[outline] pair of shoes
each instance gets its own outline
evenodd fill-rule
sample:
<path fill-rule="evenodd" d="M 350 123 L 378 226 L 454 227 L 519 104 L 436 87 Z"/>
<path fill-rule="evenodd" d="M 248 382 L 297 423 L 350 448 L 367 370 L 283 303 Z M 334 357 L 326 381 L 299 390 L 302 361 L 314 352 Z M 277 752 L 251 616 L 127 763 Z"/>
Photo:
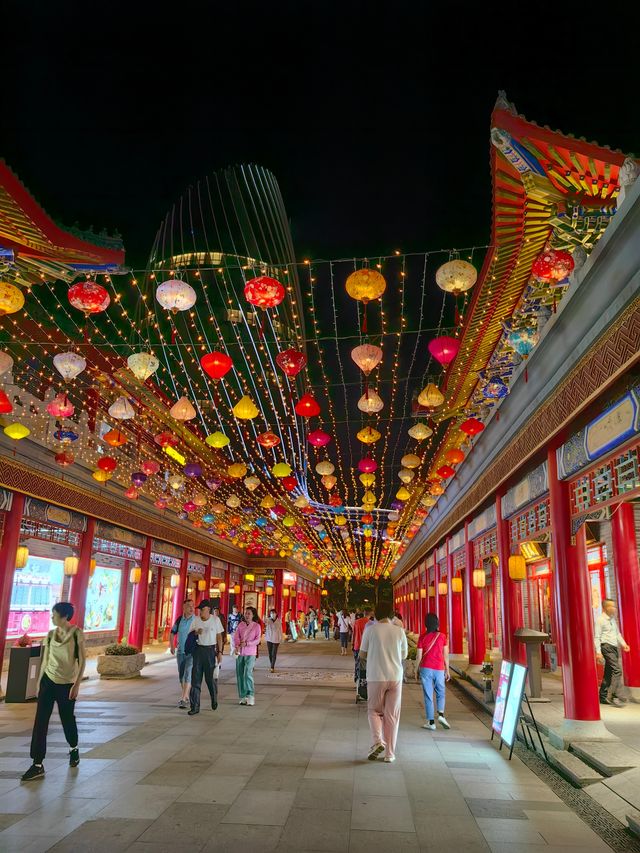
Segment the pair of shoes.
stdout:
<path fill-rule="evenodd" d="M 240 699 L 238 704 L 241 705 L 247 705 L 247 699 L 245 698 L 241 699 Z"/>
<path fill-rule="evenodd" d="M 218 707 L 218 703 L 216 701 L 212 701 L 211 706 L 213 711 L 217 710 Z"/>
<path fill-rule="evenodd" d="M 436 726 L 435 723 L 430 723 L 428 722 L 424 724 L 423 723 L 422 728 L 434 731 L 436 730 Z"/>
<path fill-rule="evenodd" d="M 446 719 L 443 713 L 439 713 L 438 716 L 438 721 L 441 725 L 442 727 L 446 729 L 450 729 L 450 725 Z"/>
<path fill-rule="evenodd" d="M 255 698 L 253 695 L 248 697 L 247 698 L 246 704 L 249 706 L 254 706 L 255 704 Z"/>
<path fill-rule="evenodd" d="M 31 781 L 39 778 L 43 778 L 45 774 L 44 766 L 42 764 L 38 765 L 34 764 L 22 775 L 21 780 L 23 782 Z"/>
<path fill-rule="evenodd" d="M 610 699 L 606 698 L 604 699 L 600 698 L 600 704 L 609 705 L 615 707 L 623 707 L 623 703 L 618 699 L 614 698 Z"/>
<path fill-rule="evenodd" d="M 191 715 L 189 716 L 195 715 L 199 713 L 199 709 L 192 708 L 188 711 L 188 715 Z"/>
<path fill-rule="evenodd" d="M 395 756 L 385 756 L 384 759 L 384 763 L 391 763 L 395 762 L 396 759 Z"/>
<path fill-rule="evenodd" d="M 178 708 L 183 709 L 189 708 L 190 706 L 188 701 L 183 699 L 181 699 L 178 704 Z"/>
<path fill-rule="evenodd" d="M 385 747 L 383 744 L 379 743 L 373 746 L 372 746 L 369 752 L 368 756 L 368 760 L 373 761 L 377 760 L 378 756 L 384 751 Z"/>
<path fill-rule="evenodd" d="M 273 668 L 272 666 L 270 669 L 271 672 L 274 672 L 275 670 L 274 666 Z"/>
<path fill-rule="evenodd" d="M 69 752 L 69 767 L 77 767 L 80 762 L 80 756 L 78 747 L 74 747 Z"/>

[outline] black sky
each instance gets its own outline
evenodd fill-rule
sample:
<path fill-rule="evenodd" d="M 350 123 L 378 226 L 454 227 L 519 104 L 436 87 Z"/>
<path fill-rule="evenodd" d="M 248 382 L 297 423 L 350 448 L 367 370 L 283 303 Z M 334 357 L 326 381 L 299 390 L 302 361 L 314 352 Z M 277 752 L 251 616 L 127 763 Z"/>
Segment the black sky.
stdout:
<path fill-rule="evenodd" d="M 159 3 L 36 3 L 12 2 L 6 7 L 0 61 L 4 85 L 0 153 L 51 215 L 67 224 L 121 230 L 131 265 L 143 265 L 163 214 L 189 182 L 228 164 L 251 161 L 270 167 L 278 178 L 291 221 L 297 255 L 329 258 L 487 243 L 490 225 L 489 116 L 500 88 L 527 118 L 630 152 L 640 152 L 640 117 L 635 52 L 628 49 L 620 15 L 597 37 L 580 11 L 552 7 L 537 17 L 525 7 L 485 4 L 399 2 L 389 3 L 175 3 L 163 9 Z"/>

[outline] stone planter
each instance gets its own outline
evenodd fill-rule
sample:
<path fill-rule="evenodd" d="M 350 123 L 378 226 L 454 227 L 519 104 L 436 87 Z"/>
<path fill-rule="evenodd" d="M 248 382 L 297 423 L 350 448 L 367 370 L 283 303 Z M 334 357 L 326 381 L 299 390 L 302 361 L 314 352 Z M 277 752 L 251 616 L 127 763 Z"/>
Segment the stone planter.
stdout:
<path fill-rule="evenodd" d="M 98 655 L 97 660 L 97 671 L 102 679 L 125 679 L 138 677 L 146 662 L 144 653 L 139 653 L 132 655 Z"/>
<path fill-rule="evenodd" d="M 405 659 L 403 662 L 403 680 L 406 682 L 415 680 L 416 672 L 416 661 L 414 660 Z"/>

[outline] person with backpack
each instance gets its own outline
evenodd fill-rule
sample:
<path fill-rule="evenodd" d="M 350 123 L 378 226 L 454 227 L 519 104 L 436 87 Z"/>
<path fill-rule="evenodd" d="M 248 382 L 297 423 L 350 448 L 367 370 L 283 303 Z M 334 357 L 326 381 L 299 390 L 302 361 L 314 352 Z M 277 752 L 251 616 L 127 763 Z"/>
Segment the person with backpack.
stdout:
<path fill-rule="evenodd" d="M 433 613 L 427 613 L 425 620 L 426 631 L 420 636 L 417 645 L 416 670 L 416 679 L 420 678 L 422 684 L 426 716 L 427 721 L 422 727 L 433 731 L 436 730 L 433 698 L 434 688 L 436 696 L 438 721 L 444 729 L 451 729 L 444 715 L 445 707 L 445 681 L 450 681 L 449 658 L 449 650 L 446 635 L 439 632 L 439 617 Z"/>
<path fill-rule="evenodd" d="M 170 634 L 170 646 L 171 654 L 176 656 L 182 693 L 177 707 L 185 709 L 190 707 L 189 699 L 193 662 L 193 656 L 185 653 L 185 642 L 192 629 L 194 617 L 194 607 L 193 602 L 190 598 L 183 601 L 183 612 L 172 626 Z"/>
<path fill-rule="evenodd" d="M 214 678 L 215 665 L 220 662 L 223 648 L 224 627 L 218 617 L 211 614 L 211 601 L 204 599 L 199 606 L 200 615 L 194 617 L 191 630 L 185 643 L 185 654 L 193 653 L 193 664 L 190 697 L 190 709 L 187 715 L 192 716 L 200 712 L 201 687 L 203 675 L 210 694 L 212 711 L 217 709 L 217 687 Z"/>
<path fill-rule="evenodd" d="M 49 632 L 45 641 L 41 662 L 36 714 L 33 729 L 30 755 L 33 763 L 20 779 L 25 782 L 44 777 L 45 773 L 43 762 L 46 754 L 48 728 L 53 706 L 57 704 L 65 738 L 69 746 L 69 765 L 76 768 L 80 761 L 78 745 L 78 732 L 75 714 L 75 704 L 85 668 L 86 658 L 83 633 L 78 626 L 69 624 L 75 610 L 70 602 L 57 602 L 52 609 L 52 622 L 56 628 Z"/>

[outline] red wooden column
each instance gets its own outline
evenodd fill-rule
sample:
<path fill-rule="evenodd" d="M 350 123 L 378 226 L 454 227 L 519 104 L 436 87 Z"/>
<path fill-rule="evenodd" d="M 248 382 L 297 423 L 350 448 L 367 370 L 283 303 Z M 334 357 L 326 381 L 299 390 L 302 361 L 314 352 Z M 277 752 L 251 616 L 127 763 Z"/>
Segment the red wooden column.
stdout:
<path fill-rule="evenodd" d="M 466 578 L 465 591 L 466 595 L 468 627 L 467 631 L 469 660 L 470 665 L 477 666 L 483 663 L 485 654 L 485 624 L 484 601 L 484 589 L 473 586 L 474 556 L 473 541 L 469 539 L 468 522 L 465 522 L 465 554 Z"/>
<path fill-rule="evenodd" d="M 149 584 L 149 573 L 151 549 L 151 538 L 147 536 L 140 565 L 141 575 L 139 583 L 135 585 L 128 642 L 141 650 L 143 646 L 147 615 Z"/>
<path fill-rule="evenodd" d="M 85 616 L 87 591 L 90 577 L 90 564 L 92 553 L 96 522 L 94 518 L 88 517 L 86 530 L 82 536 L 77 573 L 72 579 L 70 594 L 70 600 L 75 609 L 73 622 L 83 629 Z"/>
<path fill-rule="evenodd" d="M 152 639 L 159 640 L 158 636 L 159 622 L 164 592 L 163 575 L 162 566 L 156 566 L 156 595 L 154 621 Z"/>
<path fill-rule="evenodd" d="M 463 654 L 464 647 L 463 642 L 464 627 L 463 612 L 463 596 L 464 592 L 451 592 L 450 602 L 451 610 L 451 615 L 450 619 L 451 625 L 450 652 L 454 654 Z M 451 579 L 454 577 L 453 566 L 453 558 L 451 561 Z M 450 580 L 450 592 L 453 580 Z M 463 579 L 463 591 L 465 582 Z"/>
<path fill-rule="evenodd" d="M 204 578 L 206 585 L 205 590 L 205 594 L 208 599 L 210 596 L 211 579 L 212 569 L 212 559 L 209 555 L 207 565 L 205 569 Z"/>
<path fill-rule="evenodd" d="M 612 513 L 613 552 L 620 617 L 621 631 L 631 650 L 629 653 L 622 653 L 625 677 L 625 682 L 629 687 L 640 688 L 640 569 L 635 531 L 633 505 L 622 501 Z"/>
<path fill-rule="evenodd" d="M 230 570 L 227 562 L 227 567 L 223 573 L 223 582 L 225 586 L 225 590 L 221 595 L 221 609 L 226 619 L 229 615 L 229 601 L 230 591 L 229 587 L 230 581 Z M 225 626 L 224 625 L 226 631 L 226 624 Z"/>
<path fill-rule="evenodd" d="M 509 559 L 510 553 L 509 530 L 508 522 L 502 518 L 501 505 L 501 495 L 497 494 L 496 499 L 496 526 L 500 579 L 500 599 L 502 626 L 502 652 L 503 658 L 509 661 L 522 664 L 526 664 L 526 650 L 524 644 L 517 641 L 513 636 L 516 629 L 523 626 L 523 612 L 521 590 L 518 582 L 512 580 L 509 575 Z"/>
<path fill-rule="evenodd" d="M 436 580 L 435 587 L 437 606 L 437 613 L 439 617 L 440 631 L 446 634 L 450 643 L 450 633 L 448 621 L 448 610 L 447 601 L 448 593 L 441 595 L 439 591 L 439 584 L 444 581 L 446 569 L 441 573 L 439 560 L 436 563 L 436 571 L 437 575 Z M 450 584 L 450 578 L 448 578 L 446 583 Z"/>
<path fill-rule="evenodd" d="M 449 639 L 449 648 L 451 653 L 454 653 L 454 630 L 453 623 L 454 597 L 452 580 L 453 578 L 453 556 L 451 550 L 451 539 L 447 536 L 446 543 L 446 568 L 448 581 L 447 602 L 447 626 L 442 630 L 445 630 Z"/>
<path fill-rule="evenodd" d="M 434 585 L 434 596 L 428 597 L 428 611 L 436 614 L 438 613 L 437 602 L 437 590 L 436 577 L 437 571 L 436 554 L 434 551 L 433 563 Z M 430 580 L 431 569 L 427 564 L 427 570 L 428 586 L 431 585 Z"/>
<path fill-rule="evenodd" d="M 125 560 L 122 575 L 122 580 L 120 590 L 119 615 L 118 618 L 118 642 L 124 639 L 125 629 L 125 623 L 127 600 L 129 577 L 129 573 L 131 565 L 130 561 Z"/>
<path fill-rule="evenodd" d="M 574 537 L 571 531 L 570 496 L 568 482 L 558 480 L 556 449 L 551 447 L 548 451 L 548 470 L 555 579 L 554 590 L 556 595 L 558 620 L 564 658 L 562 667 L 565 719 L 569 721 L 595 723 L 600 721 L 600 711 L 596 665 L 592 625 L 591 592 L 588 570 L 585 525 L 581 525 Z"/>
<path fill-rule="evenodd" d="M 5 648 L 8 618 L 15 570 L 16 555 L 20 540 L 20 530 L 24 509 L 25 495 L 14 492 L 12 496 L 12 502 L 11 509 L 6 513 L 5 522 L 0 551 L 0 668 L 3 660 Z"/>
<path fill-rule="evenodd" d="M 184 548 L 182 561 L 179 576 L 179 584 L 174 590 L 172 616 L 172 625 L 177 619 L 182 613 L 183 604 L 186 596 L 188 567 L 188 550 Z"/>

